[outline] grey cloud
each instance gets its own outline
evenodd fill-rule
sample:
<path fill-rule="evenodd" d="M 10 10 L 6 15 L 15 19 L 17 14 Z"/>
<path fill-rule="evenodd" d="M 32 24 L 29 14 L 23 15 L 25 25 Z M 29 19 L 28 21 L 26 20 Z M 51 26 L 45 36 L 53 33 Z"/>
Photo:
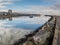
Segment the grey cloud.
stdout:
<path fill-rule="evenodd" d="M 51 7 L 51 8 L 56 10 L 60 10 L 60 4 L 56 4 L 52 6 Z"/>

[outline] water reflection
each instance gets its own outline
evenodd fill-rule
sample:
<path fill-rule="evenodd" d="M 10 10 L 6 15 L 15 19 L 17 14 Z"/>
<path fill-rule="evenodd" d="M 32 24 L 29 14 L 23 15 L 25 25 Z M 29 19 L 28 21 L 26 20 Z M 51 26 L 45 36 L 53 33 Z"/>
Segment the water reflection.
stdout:
<path fill-rule="evenodd" d="M 38 27 L 42 26 L 41 24 L 38 23 L 36 23 L 37 20 L 33 21 L 35 19 L 35 17 L 34 18 L 29 18 L 29 17 L 12 17 L 11 15 L 10 17 L 3 17 L 3 18 L 0 18 L 0 19 L 2 19 L 2 20 L 0 20 L 0 24 L 2 24 L 2 25 L 0 25 L 0 28 L 12 28 L 13 27 L 14 28 L 26 29 L 27 30 L 29 29 L 29 30 L 34 30 L 37 29 Z M 7 20 L 7 19 L 9 19 Z M 38 19 L 38 18 L 37 19 Z M 3 21 L 4 20 L 4 21 Z"/>
<path fill-rule="evenodd" d="M 0 45 L 10 45 L 14 43 L 14 41 L 15 41 L 21 38 L 24 38 L 24 35 L 30 34 L 31 33 L 35 30 L 40 27 L 50 19 L 50 17 L 47 17 L 43 16 L 30 18 L 25 16 L 26 17 L 16 17 L 9 16 L 5 17 L 0 17 Z"/>
<path fill-rule="evenodd" d="M 27 17 L 16 17 L 8 16 L 10 17 L 6 17 L 0 18 L 1 19 L 3 20 L 0 20 L 0 25 L 1 23 L 0 28 L 17 28 L 29 30 L 35 30 L 43 25 L 48 19 L 47 17 L 43 18 L 42 16 L 40 17 L 35 17 L 31 18 Z M 46 20 L 45 21 L 45 19 L 46 19 Z"/>
<path fill-rule="evenodd" d="M 10 19 L 8 20 L 11 21 L 12 21 L 12 16 L 0 16 L 0 20 Z"/>
<path fill-rule="evenodd" d="M 12 21 L 12 17 L 9 17 L 9 21 Z"/>

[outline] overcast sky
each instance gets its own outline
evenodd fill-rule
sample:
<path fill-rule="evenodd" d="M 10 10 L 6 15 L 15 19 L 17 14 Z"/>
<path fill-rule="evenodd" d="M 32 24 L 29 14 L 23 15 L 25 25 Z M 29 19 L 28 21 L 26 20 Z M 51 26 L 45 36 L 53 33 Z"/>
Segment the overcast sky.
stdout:
<path fill-rule="evenodd" d="M 55 12 L 60 13 L 60 0 L 0 0 L 0 11 L 7 11 L 8 9 L 12 9 L 14 13 L 15 12 L 21 12 L 28 13 L 26 12 L 31 13 L 57 13 Z"/>

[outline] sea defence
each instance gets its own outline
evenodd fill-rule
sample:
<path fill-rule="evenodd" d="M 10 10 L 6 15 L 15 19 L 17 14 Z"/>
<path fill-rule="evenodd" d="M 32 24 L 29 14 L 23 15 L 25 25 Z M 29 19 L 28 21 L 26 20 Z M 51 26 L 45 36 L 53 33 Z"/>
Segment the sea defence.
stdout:
<path fill-rule="evenodd" d="M 24 36 L 26 36 L 26 38 L 23 38 L 16 41 L 15 42 L 13 45 L 53 45 L 53 40 L 55 35 L 56 25 L 56 20 L 55 16 L 46 15 L 46 16 L 50 16 L 52 18 L 50 19 L 43 25 L 37 29 L 35 29 L 37 30 L 32 33 Z"/>

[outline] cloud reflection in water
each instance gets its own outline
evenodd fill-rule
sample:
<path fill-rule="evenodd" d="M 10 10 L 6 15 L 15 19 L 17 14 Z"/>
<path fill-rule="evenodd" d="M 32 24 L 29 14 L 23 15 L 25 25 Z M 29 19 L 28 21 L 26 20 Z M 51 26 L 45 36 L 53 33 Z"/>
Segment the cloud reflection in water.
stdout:
<path fill-rule="evenodd" d="M 6 44 L 13 44 L 14 41 L 19 39 L 23 37 L 25 36 L 23 35 L 29 34 L 29 33 L 34 31 L 35 30 L 39 27 L 43 25 L 44 23 L 50 19 L 50 17 L 40 16 L 42 17 L 36 17 L 32 18 L 26 17 L 12 18 L 14 19 L 12 21 L 6 20 L 0 20 L 0 43 L 2 43 L 2 45 L 4 44 L 8 45 Z"/>

